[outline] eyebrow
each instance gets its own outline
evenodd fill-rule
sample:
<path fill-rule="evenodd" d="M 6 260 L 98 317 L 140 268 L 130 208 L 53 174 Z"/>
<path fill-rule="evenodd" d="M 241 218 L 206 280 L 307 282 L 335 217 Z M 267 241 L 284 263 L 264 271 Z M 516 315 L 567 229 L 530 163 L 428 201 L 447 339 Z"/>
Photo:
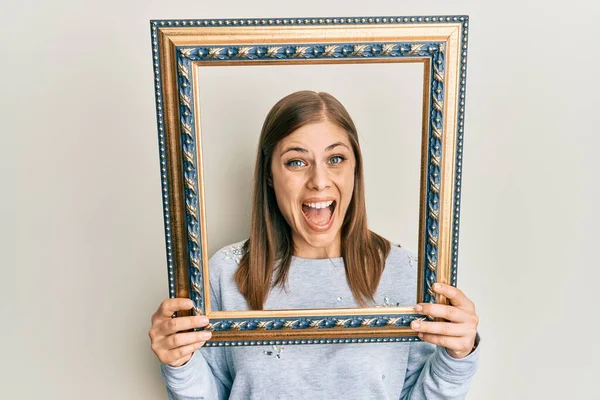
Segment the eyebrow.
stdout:
<path fill-rule="evenodd" d="M 350 150 L 347 145 L 341 142 L 337 142 L 329 146 L 324 150 L 326 151 L 330 151 L 334 149 L 335 147 L 339 146 L 343 146 Z"/>
<path fill-rule="evenodd" d="M 296 151 L 302 153 L 308 153 L 308 150 L 301 147 L 292 147 L 285 149 L 280 155 L 281 158 L 285 153 L 293 151 Z M 325 150 L 326 151 L 330 151 L 339 146 L 343 146 L 349 149 L 349 147 L 345 144 L 341 142 L 337 142 L 328 146 Z"/>

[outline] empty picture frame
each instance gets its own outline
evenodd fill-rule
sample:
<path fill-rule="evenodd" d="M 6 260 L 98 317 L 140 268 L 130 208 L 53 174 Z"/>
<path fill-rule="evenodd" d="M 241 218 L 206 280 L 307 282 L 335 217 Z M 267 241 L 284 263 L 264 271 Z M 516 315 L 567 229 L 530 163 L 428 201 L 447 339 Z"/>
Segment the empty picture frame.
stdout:
<path fill-rule="evenodd" d="M 234 70 L 267 65 L 272 76 L 287 67 L 310 68 L 321 66 L 370 66 L 365 78 L 351 83 L 357 87 L 369 85 L 369 75 L 378 64 L 393 76 L 411 73 L 407 80 L 414 81 L 414 72 L 402 67 L 408 63 L 420 65 L 420 94 L 413 99 L 415 108 L 421 110 L 419 130 L 411 133 L 418 146 L 412 151 L 417 163 L 418 187 L 414 188 L 416 203 L 414 220 L 419 222 L 415 236 L 418 270 L 416 302 L 433 302 L 447 304 L 447 299 L 432 292 L 432 286 L 436 281 L 457 285 L 458 240 L 465 105 L 468 23 L 468 16 L 414 16 L 410 17 L 344 17 L 190 20 L 151 20 L 152 50 L 160 158 L 160 164 L 168 272 L 169 296 L 189 298 L 194 302 L 193 313 L 208 315 L 213 336 L 206 346 L 280 345 L 295 344 L 404 342 L 420 340 L 410 328 L 411 321 L 428 317 L 416 313 L 412 306 L 393 304 L 370 308 L 331 308 L 251 311 L 245 310 L 212 311 L 210 299 L 206 202 L 202 144 L 206 136 L 219 134 L 205 127 L 204 120 L 211 119 L 203 110 L 219 97 L 228 98 L 226 92 L 206 97 L 200 102 L 203 83 L 199 78 L 207 68 L 230 68 Z M 392 126 L 401 127 L 403 123 L 400 118 Z M 260 129 L 259 125 L 255 131 L 257 140 Z M 254 91 L 260 91 L 262 86 L 256 85 Z M 393 90 L 382 86 L 381 91 Z"/>

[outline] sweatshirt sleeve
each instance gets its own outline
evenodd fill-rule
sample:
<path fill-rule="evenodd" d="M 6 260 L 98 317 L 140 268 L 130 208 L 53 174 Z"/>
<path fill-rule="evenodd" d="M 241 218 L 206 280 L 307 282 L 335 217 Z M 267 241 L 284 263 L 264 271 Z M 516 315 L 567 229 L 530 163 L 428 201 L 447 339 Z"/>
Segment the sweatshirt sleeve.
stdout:
<path fill-rule="evenodd" d="M 197 400 L 201 399 L 212 400 L 224 400 L 228 399 L 232 381 L 226 361 L 225 349 L 220 347 L 204 347 L 195 351 L 189 361 L 185 364 L 179 367 L 173 367 L 166 364 L 161 364 L 161 372 L 166 385 L 167 396 L 169 400 Z"/>
<path fill-rule="evenodd" d="M 207 361 L 200 351 L 196 351 L 187 363 L 179 367 L 173 367 L 165 364 L 161 364 L 161 372 L 166 385 L 167 398 L 170 400 L 228 399 L 228 390 L 226 386 L 213 372 Z"/>
<path fill-rule="evenodd" d="M 399 399 L 404 400 L 454 400 L 465 399 L 473 376 L 477 369 L 479 354 L 479 334 L 476 338 L 476 349 L 463 359 L 456 359 L 450 356 L 445 348 L 424 342 L 417 342 L 412 344 L 409 351 L 409 356 L 404 386 Z"/>

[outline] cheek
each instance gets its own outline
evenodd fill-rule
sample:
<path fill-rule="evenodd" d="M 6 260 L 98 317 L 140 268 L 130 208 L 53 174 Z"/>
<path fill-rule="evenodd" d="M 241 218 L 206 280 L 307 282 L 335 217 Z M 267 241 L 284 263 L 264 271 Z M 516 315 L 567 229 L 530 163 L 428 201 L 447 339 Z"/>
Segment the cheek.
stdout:
<path fill-rule="evenodd" d="M 293 212 L 294 206 L 297 202 L 298 195 L 298 191 L 297 191 L 293 181 L 284 177 L 283 179 L 279 179 L 274 182 L 274 187 L 277 203 L 281 212 L 283 213 L 289 223 L 289 217 L 291 217 L 291 213 Z"/>
<path fill-rule="evenodd" d="M 345 171 L 341 177 L 340 186 L 340 190 L 342 195 L 346 198 L 346 202 L 349 202 L 353 192 L 354 188 L 354 168 L 352 167 Z"/>

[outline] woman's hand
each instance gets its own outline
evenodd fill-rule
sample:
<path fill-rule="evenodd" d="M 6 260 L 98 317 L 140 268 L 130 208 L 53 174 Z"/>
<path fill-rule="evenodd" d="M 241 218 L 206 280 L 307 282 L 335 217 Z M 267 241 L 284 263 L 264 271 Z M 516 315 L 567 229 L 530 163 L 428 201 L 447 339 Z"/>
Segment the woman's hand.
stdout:
<path fill-rule="evenodd" d="M 450 322 L 412 321 L 411 328 L 418 332 L 418 336 L 424 341 L 445 347 L 450 356 L 458 359 L 463 358 L 470 354 L 474 347 L 477 333 L 478 317 L 475 311 L 475 305 L 462 291 L 450 285 L 439 283 L 435 283 L 432 290 L 448 298 L 452 305 L 421 303 L 416 305 L 415 309 L 418 313 L 428 315 L 435 318 L 443 318 Z"/>
<path fill-rule="evenodd" d="M 212 335 L 210 331 L 192 332 L 177 332 L 189 330 L 194 328 L 206 326 L 209 322 L 207 316 L 196 316 L 172 318 L 172 315 L 177 311 L 192 309 L 193 305 L 192 300 L 183 298 L 170 298 L 164 300 L 153 315 L 151 320 L 152 324 L 149 334 L 152 349 L 162 363 L 175 367 L 183 365 L 190 359 L 194 351 L 198 349 L 204 345 L 206 341 L 210 339 Z"/>

